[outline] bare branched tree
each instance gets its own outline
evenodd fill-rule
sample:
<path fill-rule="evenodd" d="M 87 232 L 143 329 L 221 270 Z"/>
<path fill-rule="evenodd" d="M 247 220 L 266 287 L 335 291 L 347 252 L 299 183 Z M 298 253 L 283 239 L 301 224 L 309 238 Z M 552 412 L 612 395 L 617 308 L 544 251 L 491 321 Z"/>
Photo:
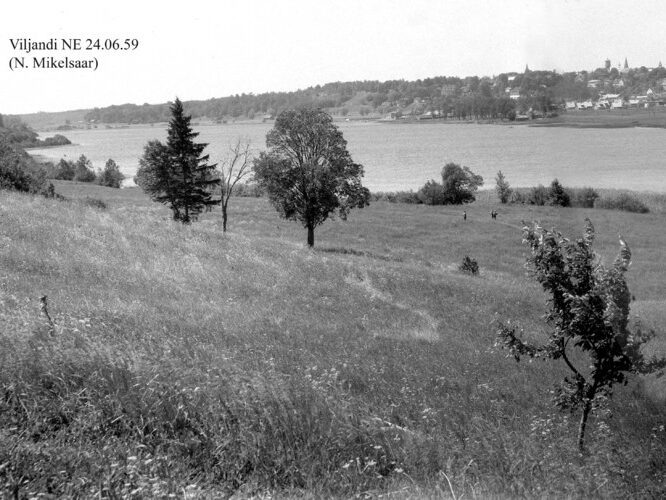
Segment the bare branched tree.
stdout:
<path fill-rule="evenodd" d="M 237 183 L 252 174 L 252 154 L 251 143 L 249 139 L 239 137 L 233 144 L 229 146 L 229 155 L 221 164 L 220 170 L 221 174 L 221 204 L 223 216 L 223 232 L 227 231 L 228 211 L 228 205 L 234 189 Z"/>

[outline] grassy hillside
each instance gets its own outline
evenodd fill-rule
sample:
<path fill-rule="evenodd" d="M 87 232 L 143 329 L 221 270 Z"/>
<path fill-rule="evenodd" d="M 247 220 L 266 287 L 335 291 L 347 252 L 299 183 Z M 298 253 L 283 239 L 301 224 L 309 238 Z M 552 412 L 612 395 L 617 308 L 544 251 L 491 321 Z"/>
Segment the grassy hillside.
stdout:
<path fill-rule="evenodd" d="M 19 115 L 20 119 L 34 129 L 42 131 L 47 130 L 53 130 L 58 127 L 70 124 L 75 127 L 80 127 L 84 125 L 85 119 L 85 115 L 91 110 L 74 110 L 55 112 L 42 112 Z"/>
<path fill-rule="evenodd" d="M 366 496 L 446 498 L 663 497 L 666 456 L 665 408 L 666 388 L 662 379 L 636 380 L 616 391 L 611 414 L 601 413 L 591 424 L 587 458 L 576 452 L 576 417 L 557 412 L 550 404 L 549 388 L 565 373 L 559 364 L 515 363 L 494 347 L 494 320 L 512 318 L 536 335 L 543 332 L 544 294 L 525 274 L 520 221 L 535 218 L 572 236 L 580 234 L 585 216 L 592 218 L 598 233 L 597 249 L 608 261 L 616 255 L 618 230 L 631 246 L 634 258 L 628 282 L 635 299 L 633 309 L 645 326 L 663 329 L 647 348 L 666 354 L 666 287 L 666 242 L 662 215 L 480 203 L 465 207 L 469 218 L 462 220 L 462 208 L 401 205 L 378 202 L 351 215 L 349 222 L 329 221 L 316 231 L 316 250 L 307 250 L 303 228 L 279 219 L 265 199 L 232 199 L 229 234 L 222 234 L 220 213 L 210 213 L 188 228 L 171 222 L 168 210 L 147 200 L 138 189 L 119 190 L 60 182 L 56 190 L 72 199 L 66 202 L 0 191 L 0 488 L 24 498 L 45 494 L 140 498 L 173 495 L 178 497 L 263 496 L 341 497 Z M 479 261 L 481 276 L 472 277 L 457 270 L 465 254 Z M 38 301 L 44 294 L 56 326 L 52 335 Z M 93 208 L 88 197 L 104 200 L 107 209 Z M 490 220 L 490 209 L 499 210 L 499 221 Z"/>

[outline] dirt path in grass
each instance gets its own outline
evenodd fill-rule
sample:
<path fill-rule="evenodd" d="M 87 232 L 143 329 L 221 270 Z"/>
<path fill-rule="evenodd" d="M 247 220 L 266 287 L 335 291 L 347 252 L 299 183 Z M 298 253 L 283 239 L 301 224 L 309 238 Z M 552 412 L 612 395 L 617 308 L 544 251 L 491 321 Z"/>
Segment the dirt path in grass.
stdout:
<path fill-rule="evenodd" d="M 379 336 L 388 336 L 393 337 L 397 336 L 435 341 L 440 338 L 437 331 L 438 325 L 437 320 L 428 312 L 422 309 L 416 309 L 405 303 L 397 300 L 373 285 L 367 273 L 351 275 L 345 276 L 345 282 L 355 287 L 361 288 L 366 293 L 370 296 L 371 300 L 378 300 L 417 317 L 417 325 L 412 326 L 402 329 L 397 324 L 395 328 L 382 331 L 372 331 L 373 334 Z"/>

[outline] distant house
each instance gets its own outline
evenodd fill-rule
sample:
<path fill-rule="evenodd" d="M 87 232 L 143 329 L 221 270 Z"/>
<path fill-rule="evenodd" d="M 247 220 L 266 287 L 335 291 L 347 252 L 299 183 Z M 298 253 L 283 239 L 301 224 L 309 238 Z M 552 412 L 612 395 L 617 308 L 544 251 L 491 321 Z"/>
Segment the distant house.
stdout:
<path fill-rule="evenodd" d="M 590 88 L 596 88 L 601 84 L 601 80 L 595 79 L 591 79 L 593 80 L 588 80 L 587 87 Z"/>
<path fill-rule="evenodd" d="M 431 110 L 426 112 L 419 117 L 420 120 L 425 119 L 432 119 L 439 118 L 440 114 L 438 110 Z"/>
<path fill-rule="evenodd" d="M 576 101 L 566 101 L 565 104 L 565 109 L 570 110 L 576 109 L 577 105 Z"/>
<path fill-rule="evenodd" d="M 514 100 L 518 100 L 521 96 L 520 94 L 520 90 L 517 88 L 513 89 L 511 89 L 509 93 L 509 97 Z"/>
<path fill-rule="evenodd" d="M 623 99 L 619 98 L 614 99 L 611 105 L 611 109 L 621 109 L 625 107 Z"/>
<path fill-rule="evenodd" d="M 581 102 L 577 104 L 578 109 L 580 110 L 593 109 L 594 106 L 591 100 L 586 100 L 588 101 Z"/>

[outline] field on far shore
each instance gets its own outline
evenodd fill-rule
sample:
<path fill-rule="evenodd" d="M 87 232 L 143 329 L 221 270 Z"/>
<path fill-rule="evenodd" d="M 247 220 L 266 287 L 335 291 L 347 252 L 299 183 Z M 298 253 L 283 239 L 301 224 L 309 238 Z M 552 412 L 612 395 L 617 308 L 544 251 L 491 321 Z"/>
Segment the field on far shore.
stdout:
<path fill-rule="evenodd" d="M 605 128 L 650 127 L 666 128 L 666 106 L 656 106 L 646 109 L 592 110 L 581 110 L 561 112 L 557 117 L 526 122 L 533 126 L 559 126 L 585 128 Z"/>
<path fill-rule="evenodd" d="M 348 221 L 330 220 L 315 230 L 315 249 L 305 247 L 306 232 L 299 224 L 280 219 L 265 198 L 232 198 L 228 233 L 222 233 L 220 210 L 203 214 L 200 221 L 186 227 L 170 221 L 169 209 L 151 202 L 138 188 L 120 190 L 60 181 L 55 187 L 69 202 L 0 191 L 0 490 L 20 498 L 51 497 L 306 498 L 663 498 L 666 494 L 666 385 L 662 377 L 637 378 L 617 389 L 607 411 L 599 411 L 589 424 L 587 456 L 579 455 L 576 448 L 577 417 L 552 408 L 550 389 L 567 372 L 559 362 L 517 363 L 494 345 L 496 321 L 510 319 L 534 338 L 545 338 L 545 295 L 523 268 L 527 250 L 521 243 L 522 221 L 539 220 L 544 227 L 555 227 L 571 238 L 579 237 L 588 216 L 597 230 L 596 250 L 606 264 L 616 256 L 620 232 L 634 253 L 627 283 L 633 296 L 631 325 L 656 331 L 646 350 L 666 356 L 666 237 L 663 214 L 523 205 L 499 205 L 491 195 L 463 207 L 376 203 L 351 213 Z M 479 277 L 458 270 L 466 254 L 479 262 Z M 51 335 L 38 298 L 45 295 L 55 326 Z"/>

